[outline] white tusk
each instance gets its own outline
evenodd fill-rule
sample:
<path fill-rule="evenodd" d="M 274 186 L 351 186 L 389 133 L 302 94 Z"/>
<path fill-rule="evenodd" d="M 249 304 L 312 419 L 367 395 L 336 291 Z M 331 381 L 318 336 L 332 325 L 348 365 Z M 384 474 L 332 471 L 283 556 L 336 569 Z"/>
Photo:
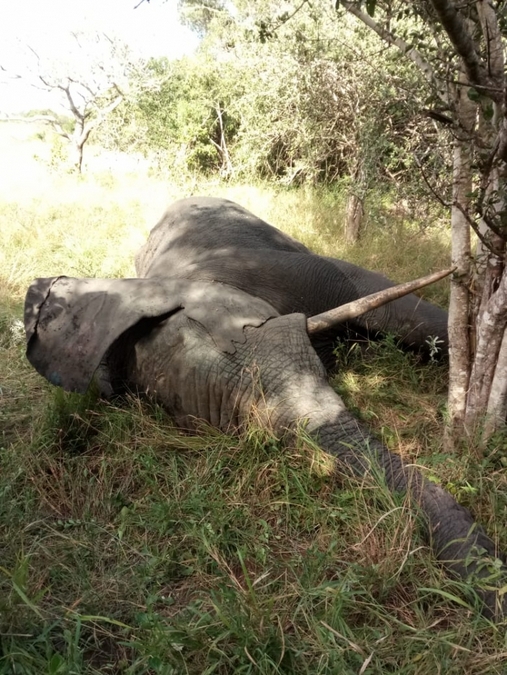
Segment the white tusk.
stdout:
<path fill-rule="evenodd" d="M 307 333 L 314 334 L 356 317 L 415 291 L 423 287 L 431 284 L 447 276 L 455 271 L 456 267 L 448 269 L 431 274 L 421 278 L 398 285 L 364 297 L 354 301 L 314 316 L 307 319 Z"/>

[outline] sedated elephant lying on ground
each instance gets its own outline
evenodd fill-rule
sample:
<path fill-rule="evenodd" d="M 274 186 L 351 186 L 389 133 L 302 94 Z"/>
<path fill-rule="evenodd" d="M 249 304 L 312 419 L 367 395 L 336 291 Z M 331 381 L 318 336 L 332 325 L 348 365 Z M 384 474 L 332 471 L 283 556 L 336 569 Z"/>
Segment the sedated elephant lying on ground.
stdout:
<path fill-rule="evenodd" d="M 426 479 L 415 467 L 407 465 L 375 438 L 350 413 L 328 383 L 325 370 L 309 339 L 306 318 L 301 312 L 281 315 L 271 302 L 228 283 L 198 277 L 210 275 L 216 259 L 226 263 L 228 255 L 236 258 L 220 269 L 238 272 L 238 257 L 234 246 L 219 238 L 222 244 L 202 253 L 203 269 L 198 255 L 189 263 L 183 237 L 176 236 L 181 224 L 166 217 L 153 231 L 137 259 L 138 270 L 147 278 L 127 279 L 77 279 L 62 277 L 35 280 L 28 290 L 25 307 L 28 359 L 50 382 L 72 391 L 84 392 L 95 375 L 105 391 L 113 391 L 126 384 L 159 399 L 182 429 L 193 429 L 203 420 L 224 431 L 237 431 L 254 415 L 256 422 L 269 426 L 278 435 L 296 431 L 301 422 L 306 432 L 326 451 L 337 458 L 338 463 L 360 477 L 378 465 L 392 491 L 408 491 L 425 516 L 432 545 L 437 555 L 454 574 L 488 579 L 487 587 L 478 589 L 488 615 L 507 614 L 507 599 L 497 589 L 507 582 L 507 565 L 496 568 L 496 577 L 491 579 L 489 562 L 496 558 L 495 546 L 465 508 L 457 504 L 450 494 Z M 252 263 L 251 251 L 266 243 L 280 246 L 269 265 L 265 264 L 265 293 L 276 297 L 278 287 L 267 280 L 285 246 L 301 258 L 311 256 L 301 245 L 276 232 L 240 208 L 227 205 L 229 211 L 235 207 L 242 218 L 252 218 L 252 228 L 246 232 L 248 242 L 241 260 Z M 221 200 L 187 200 L 191 214 L 194 203 L 212 206 L 211 215 Z M 286 285 L 283 302 L 289 303 L 293 289 Z M 305 277 L 311 292 L 312 275 Z M 181 210 L 183 201 L 168 211 Z"/>
<path fill-rule="evenodd" d="M 151 231 L 149 240 L 136 257 L 136 271 L 139 276 L 159 276 L 205 281 L 219 281 L 261 298 L 271 304 L 280 314 L 301 313 L 308 317 L 393 286 L 392 282 L 381 275 L 341 260 L 316 255 L 299 242 L 260 219 L 242 207 L 226 199 L 202 197 L 193 197 L 177 201 L 171 205 L 155 228 Z M 366 338 L 380 334 L 394 333 L 404 346 L 423 352 L 428 350 L 427 339 L 434 336 L 443 355 L 448 351 L 447 311 L 413 295 L 408 295 L 312 338 L 312 343 L 325 365 L 331 368 L 335 364 L 332 352 L 336 338 L 347 336 Z"/>

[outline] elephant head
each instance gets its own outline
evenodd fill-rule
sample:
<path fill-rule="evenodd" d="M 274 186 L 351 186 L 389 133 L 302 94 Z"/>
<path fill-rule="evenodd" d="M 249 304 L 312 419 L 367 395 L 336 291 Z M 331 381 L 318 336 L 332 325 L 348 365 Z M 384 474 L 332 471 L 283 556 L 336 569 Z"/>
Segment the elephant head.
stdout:
<path fill-rule="evenodd" d="M 70 279 L 63 277 L 35 281 L 28 291 L 25 308 L 29 361 L 49 380 L 70 390 L 84 392 L 97 371 L 104 392 L 112 392 L 120 382 L 158 398 L 182 429 L 192 429 L 203 420 L 225 431 L 235 432 L 252 417 L 278 434 L 293 433 L 302 422 L 310 436 L 343 467 L 359 476 L 380 468 L 391 491 L 406 491 L 422 510 L 436 554 L 456 575 L 489 577 L 488 565 L 496 556 L 494 544 L 475 523 L 470 513 L 438 486 L 426 480 L 416 468 L 405 465 L 399 456 L 390 452 L 353 417 L 327 381 L 325 370 L 308 337 L 306 317 L 298 312 L 282 316 L 269 303 L 227 284 L 157 276 L 144 279 Z M 487 613 L 494 615 L 507 611 L 507 603 L 496 588 L 506 583 L 507 567 L 501 563 L 500 578 L 481 591 Z"/>

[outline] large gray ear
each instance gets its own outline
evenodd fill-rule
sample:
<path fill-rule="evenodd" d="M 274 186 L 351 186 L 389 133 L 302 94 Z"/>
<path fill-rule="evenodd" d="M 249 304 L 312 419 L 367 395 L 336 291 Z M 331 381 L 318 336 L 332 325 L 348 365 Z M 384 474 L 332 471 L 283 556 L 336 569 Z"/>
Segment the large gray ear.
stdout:
<path fill-rule="evenodd" d="M 246 340 L 243 330 L 245 326 L 258 326 L 277 313 L 270 305 L 260 299 L 223 284 L 169 278 L 115 279 L 80 279 L 64 277 L 36 279 L 28 289 L 25 301 L 25 325 L 27 340 L 27 358 L 37 371 L 52 383 L 69 391 L 85 392 L 101 362 L 106 366 L 100 370 L 101 393 L 111 393 L 110 384 L 121 373 L 127 344 L 119 345 L 119 339 L 132 327 L 138 338 L 152 329 L 154 325 L 179 310 L 184 310 L 186 316 L 202 325 L 219 350 L 234 354 L 236 344 Z M 129 332 L 127 342 L 136 337 Z"/>
<path fill-rule="evenodd" d="M 175 281 L 162 293 L 157 279 L 79 279 L 63 277 L 46 279 L 36 279 L 29 288 L 25 300 L 25 325 L 27 340 L 27 358 L 37 371 L 52 383 L 70 391 L 85 392 L 107 350 L 124 332 L 145 318 L 165 318 L 182 306 L 187 285 L 184 281 Z"/>

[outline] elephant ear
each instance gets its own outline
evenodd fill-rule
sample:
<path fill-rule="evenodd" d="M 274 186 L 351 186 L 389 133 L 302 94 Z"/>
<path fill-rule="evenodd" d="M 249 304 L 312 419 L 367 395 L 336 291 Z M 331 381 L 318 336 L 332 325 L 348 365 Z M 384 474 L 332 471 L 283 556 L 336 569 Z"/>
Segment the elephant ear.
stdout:
<path fill-rule="evenodd" d="M 37 371 L 52 383 L 69 391 L 85 392 L 99 366 L 108 362 L 99 382 L 103 393 L 111 393 L 111 382 L 116 374 L 108 371 L 111 363 L 121 369 L 127 347 L 120 340 L 131 328 L 134 341 L 177 311 L 184 310 L 186 315 L 204 326 L 220 350 L 234 352 L 234 342 L 244 342 L 243 328 L 247 325 L 257 326 L 277 313 L 267 303 L 224 285 L 190 281 L 183 279 L 80 279 L 64 277 L 36 279 L 28 289 L 25 301 L 25 325 L 27 340 L 27 358 Z"/>
<path fill-rule="evenodd" d="M 157 280 L 139 279 L 78 279 L 63 277 L 36 279 L 29 288 L 25 300 L 25 325 L 27 340 L 27 358 L 37 371 L 52 383 L 70 391 L 84 392 L 111 345 L 127 330 L 146 318 L 157 318 L 161 320 L 180 308 L 183 301 L 185 283 L 172 283 L 172 294 L 161 293 Z"/>

